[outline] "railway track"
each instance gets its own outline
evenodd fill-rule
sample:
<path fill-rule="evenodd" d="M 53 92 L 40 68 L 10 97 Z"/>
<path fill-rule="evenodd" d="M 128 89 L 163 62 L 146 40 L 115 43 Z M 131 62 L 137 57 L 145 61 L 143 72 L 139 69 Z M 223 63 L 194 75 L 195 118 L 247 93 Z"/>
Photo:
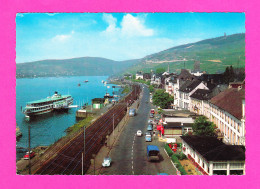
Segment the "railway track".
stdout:
<path fill-rule="evenodd" d="M 110 135 L 113 130 L 122 119 L 125 115 L 127 111 L 127 106 L 130 106 L 139 96 L 141 88 L 137 85 L 132 85 L 132 92 L 128 95 L 112 108 L 102 116 L 100 117 L 85 130 L 85 151 L 84 148 L 84 128 L 82 128 L 76 136 L 68 143 L 62 146 L 59 151 L 55 152 L 56 156 L 45 161 L 40 168 L 39 168 L 32 174 L 41 175 L 79 175 L 86 172 L 89 167 L 91 163 L 92 154 L 97 154 L 101 147 L 104 145 L 107 135 Z M 82 155 L 83 157 L 83 169 L 82 166 Z"/>

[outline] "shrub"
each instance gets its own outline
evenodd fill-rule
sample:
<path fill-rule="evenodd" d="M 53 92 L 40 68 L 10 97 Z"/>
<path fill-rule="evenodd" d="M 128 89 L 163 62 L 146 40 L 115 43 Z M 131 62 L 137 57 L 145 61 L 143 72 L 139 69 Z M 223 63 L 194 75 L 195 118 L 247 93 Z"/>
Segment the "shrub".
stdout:
<path fill-rule="evenodd" d="M 165 149 L 167 153 L 170 157 L 174 154 L 173 153 L 170 147 L 166 144 L 165 147 Z"/>
<path fill-rule="evenodd" d="M 174 163 L 176 164 L 176 168 L 181 172 L 181 175 L 187 175 L 187 173 L 179 161 L 177 156 L 174 154 L 173 154 L 171 158 Z"/>
<path fill-rule="evenodd" d="M 179 159 L 180 160 L 182 160 L 187 159 L 186 155 L 183 153 L 181 153 Z"/>

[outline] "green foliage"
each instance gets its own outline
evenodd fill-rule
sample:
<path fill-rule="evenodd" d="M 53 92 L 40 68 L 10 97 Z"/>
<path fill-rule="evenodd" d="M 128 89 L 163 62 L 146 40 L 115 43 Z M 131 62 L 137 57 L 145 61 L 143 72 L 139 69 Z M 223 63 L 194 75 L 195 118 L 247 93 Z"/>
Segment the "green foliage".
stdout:
<path fill-rule="evenodd" d="M 177 168 L 181 173 L 181 175 L 187 175 L 187 173 L 179 161 L 178 157 L 174 154 L 173 154 L 171 158 L 174 163 L 175 163 Z"/>
<path fill-rule="evenodd" d="M 153 98 L 153 104 L 157 106 L 160 106 L 160 108 L 165 109 L 169 107 L 172 102 L 173 104 L 174 98 L 172 96 L 167 93 L 162 89 L 158 89 L 160 90 L 156 90 L 154 94 L 152 100 Z"/>
<path fill-rule="evenodd" d="M 122 92 L 124 94 L 126 94 L 130 92 L 130 89 L 128 85 L 127 84 Z"/>
<path fill-rule="evenodd" d="M 215 130 L 216 126 L 213 122 L 208 121 L 208 119 L 204 116 L 199 116 L 195 121 L 192 126 L 193 132 L 195 135 L 202 136 L 216 136 Z"/>
<path fill-rule="evenodd" d="M 182 45 L 168 49 L 164 51 L 150 55 L 147 60 L 156 61 L 154 60 L 162 61 L 177 60 L 181 61 L 177 61 L 169 62 L 171 72 L 180 72 L 180 69 L 184 68 L 184 63 L 186 69 L 191 69 L 193 71 L 194 59 L 198 58 L 201 63 L 200 67 L 201 71 L 205 71 L 212 74 L 217 72 L 222 73 L 225 71 L 226 67 L 231 65 L 237 68 L 245 68 L 245 34 L 243 33 L 241 34 L 237 34 L 219 37 L 205 40 L 201 41 L 191 44 Z M 151 69 L 155 70 L 159 68 L 167 69 L 169 63 L 152 63 L 148 64 L 143 62 L 141 62 L 129 68 L 129 72 L 135 72 L 141 70 L 148 73 Z M 184 57 L 188 61 L 182 61 Z M 186 48 L 191 46 L 193 48 Z"/>
<path fill-rule="evenodd" d="M 154 92 L 154 86 L 150 85 L 149 88 L 150 93 Z"/>
<path fill-rule="evenodd" d="M 165 72 L 167 70 L 164 68 L 157 68 L 156 71 L 157 74 L 160 74 Z"/>
<path fill-rule="evenodd" d="M 84 127 L 85 124 L 86 126 L 89 125 L 94 117 L 92 116 L 90 116 L 82 120 L 70 127 L 66 129 L 67 134 L 73 133 L 77 131 L 81 128 Z"/>
<path fill-rule="evenodd" d="M 226 84 L 230 84 L 229 83 L 234 81 L 235 77 L 234 79 L 235 76 L 234 71 L 232 66 L 228 67 L 226 67 L 226 69 L 224 73 L 224 80 Z"/>
<path fill-rule="evenodd" d="M 169 156 L 171 157 L 173 154 L 173 153 L 170 147 L 166 144 L 165 145 L 165 149 Z"/>

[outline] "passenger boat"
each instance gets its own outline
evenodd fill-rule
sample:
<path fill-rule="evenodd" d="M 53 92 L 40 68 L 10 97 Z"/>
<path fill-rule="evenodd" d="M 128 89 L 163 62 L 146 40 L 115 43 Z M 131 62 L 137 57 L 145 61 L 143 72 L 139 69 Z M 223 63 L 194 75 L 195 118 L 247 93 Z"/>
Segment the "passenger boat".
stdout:
<path fill-rule="evenodd" d="M 86 83 L 89 81 L 87 80 L 83 81 Z"/>
<path fill-rule="evenodd" d="M 72 99 L 71 95 L 62 95 L 57 93 L 59 92 L 55 92 L 55 93 L 53 96 L 43 99 L 30 102 L 28 102 L 26 106 L 23 111 L 23 112 L 27 117 L 30 116 L 38 115 L 48 113 L 54 110 L 67 109 L 68 109 L 71 104 L 73 103 L 73 97 Z"/>

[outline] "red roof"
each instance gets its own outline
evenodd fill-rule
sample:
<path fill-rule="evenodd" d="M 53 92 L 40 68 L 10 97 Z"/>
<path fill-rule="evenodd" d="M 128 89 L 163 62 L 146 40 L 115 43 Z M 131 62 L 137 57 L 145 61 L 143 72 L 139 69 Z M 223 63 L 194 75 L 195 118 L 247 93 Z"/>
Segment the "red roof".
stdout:
<path fill-rule="evenodd" d="M 243 89 L 237 90 L 239 89 L 234 88 L 230 88 L 220 93 L 216 96 L 211 99 L 211 103 L 223 110 L 224 110 L 232 115 L 238 119 L 242 119 L 242 101 L 245 97 L 245 90 Z"/>

